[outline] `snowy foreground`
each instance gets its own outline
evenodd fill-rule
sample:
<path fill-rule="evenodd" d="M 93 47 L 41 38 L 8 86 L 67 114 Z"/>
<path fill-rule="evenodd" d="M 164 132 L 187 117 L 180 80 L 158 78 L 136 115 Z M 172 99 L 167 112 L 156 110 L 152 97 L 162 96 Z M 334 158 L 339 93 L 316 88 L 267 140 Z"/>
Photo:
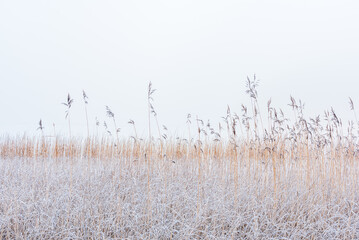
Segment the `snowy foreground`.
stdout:
<path fill-rule="evenodd" d="M 331 170 L 329 163 L 308 173 L 305 167 L 289 161 L 277 167 L 277 180 L 274 186 L 272 164 L 261 162 L 256 163 L 244 162 L 237 166 L 238 172 L 233 173 L 229 164 L 217 160 L 207 163 L 205 168 L 198 172 L 198 162 L 165 159 L 152 163 L 150 170 L 145 160 L 117 160 L 59 159 L 55 160 L 43 159 L 0 159 L 0 239 L 188 239 L 359 239 L 359 168 L 346 169 L 343 165 L 340 171 Z"/>

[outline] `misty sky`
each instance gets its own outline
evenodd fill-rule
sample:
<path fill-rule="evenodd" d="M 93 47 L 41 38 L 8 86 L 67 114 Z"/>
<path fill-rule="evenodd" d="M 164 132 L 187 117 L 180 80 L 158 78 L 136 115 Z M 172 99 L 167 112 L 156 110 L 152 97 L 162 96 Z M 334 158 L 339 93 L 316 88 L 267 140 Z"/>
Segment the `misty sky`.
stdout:
<path fill-rule="evenodd" d="M 255 74 L 260 81 L 259 90 L 259 101 L 264 113 L 268 99 L 272 98 L 273 106 L 282 108 L 290 116 L 291 112 L 288 106 L 290 95 L 305 102 L 305 116 L 316 116 L 332 106 L 345 121 L 354 119 L 348 105 L 348 96 L 352 97 L 359 110 L 359 2 L 346 0 L 336 1 L 327 0 L 295 1 L 282 0 L 264 1 L 247 0 L 243 1 L 87 1 L 30 1 L 2 0 L 0 6 L 0 134 L 35 133 L 39 119 L 43 120 L 46 134 L 52 134 L 53 122 L 58 133 L 67 134 L 64 102 L 68 93 L 75 99 L 70 115 L 74 132 L 86 134 L 86 124 L 82 88 L 89 97 L 88 109 L 91 132 L 95 131 L 95 116 L 102 124 L 105 119 L 112 126 L 106 114 L 105 105 L 109 106 L 114 113 L 122 134 L 132 134 L 132 127 L 127 123 L 131 118 L 136 122 L 139 134 L 147 136 L 147 106 L 146 102 L 147 86 L 150 80 L 157 90 L 154 95 L 154 103 L 160 124 L 166 125 L 173 134 L 182 134 L 188 112 L 216 125 L 226 113 L 227 104 L 234 112 L 241 113 L 241 103 L 248 104 L 249 100 L 245 92 L 246 77 Z"/>

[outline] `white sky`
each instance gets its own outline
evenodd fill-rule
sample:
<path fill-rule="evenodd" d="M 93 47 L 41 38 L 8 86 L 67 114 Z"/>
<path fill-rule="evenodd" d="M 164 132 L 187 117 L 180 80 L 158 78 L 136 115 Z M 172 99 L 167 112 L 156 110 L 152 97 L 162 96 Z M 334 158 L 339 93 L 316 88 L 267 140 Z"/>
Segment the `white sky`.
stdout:
<path fill-rule="evenodd" d="M 34 133 L 41 117 L 47 132 L 51 133 L 53 122 L 60 133 L 68 134 L 63 103 L 69 92 L 74 99 L 71 118 L 74 132 L 86 133 L 86 123 L 81 92 L 84 88 L 90 98 L 88 107 L 91 129 L 94 129 L 96 115 L 101 122 L 109 121 L 105 114 L 105 105 L 109 105 L 114 113 L 119 126 L 124 134 L 131 134 L 132 128 L 127 122 L 130 118 L 136 121 L 139 132 L 147 136 L 146 94 L 148 82 L 151 80 L 156 91 L 154 97 L 160 123 L 168 126 L 173 134 L 176 130 L 181 134 L 186 122 L 187 112 L 216 124 L 226 113 L 227 104 L 236 112 L 240 113 L 240 103 L 248 104 L 248 98 L 245 94 L 245 78 L 254 74 L 261 80 L 259 88 L 259 99 L 264 112 L 267 100 L 271 97 L 274 106 L 282 107 L 290 116 L 289 95 L 302 99 L 306 104 L 306 116 L 314 116 L 333 106 L 344 120 L 353 119 L 347 102 L 350 95 L 359 109 L 359 2 L 347 0 L 333 1 L 329 0 L 293 1 L 288 0 L 258 1 L 253 0 L 231 1 L 164 1 L 35 1 L 1 0 L 0 8 L 0 133 Z"/>

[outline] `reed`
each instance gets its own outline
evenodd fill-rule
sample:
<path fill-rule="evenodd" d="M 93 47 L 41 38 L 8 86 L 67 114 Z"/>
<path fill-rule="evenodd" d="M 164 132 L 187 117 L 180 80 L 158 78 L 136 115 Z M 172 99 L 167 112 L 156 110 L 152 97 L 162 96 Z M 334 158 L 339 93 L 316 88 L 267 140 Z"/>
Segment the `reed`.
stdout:
<path fill-rule="evenodd" d="M 149 82 L 147 94 L 148 116 L 148 139 L 139 138 L 134 120 L 128 122 L 133 128 L 134 135 L 130 138 L 120 135 L 114 112 L 106 105 L 106 114 L 113 123 L 113 130 L 104 122 L 104 133 L 99 133 L 100 123 L 97 119 L 93 135 L 89 131 L 87 111 L 87 96 L 84 92 L 87 132 L 86 139 L 71 137 L 70 110 L 73 100 L 69 94 L 65 103 L 70 136 L 46 137 L 41 119 L 38 128 L 41 132 L 41 137 L 23 135 L 13 136 L 6 135 L 0 138 L 0 239 L 29 238 L 87 238 L 196 239 L 267 239 L 271 238 L 306 239 L 359 239 L 358 225 L 359 221 L 358 150 L 359 128 L 353 100 L 349 97 L 349 109 L 354 113 L 355 121 L 350 121 L 346 131 L 340 118 L 333 109 L 325 111 L 323 116 L 304 118 L 304 103 L 291 97 L 289 105 L 294 116 L 293 121 L 280 109 L 274 107 L 269 99 L 267 103 L 267 124 L 263 124 L 257 90 L 258 80 L 247 79 L 247 92 L 251 100 L 251 107 L 242 106 L 240 115 L 227 106 L 227 115 L 218 123 L 202 120 L 198 116 L 194 119 L 188 114 L 185 124 L 188 137 L 170 136 L 165 125 L 161 131 L 153 103 L 154 90 Z M 154 138 L 150 128 L 154 116 L 160 138 Z"/>
<path fill-rule="evenodd" d="M 66 118 L 68 119 L 69 131 L 69 137 L 71 140 L 71 130 L 70 115 L 70 109 L 72 105 L 73 101 L 73 100 L 70 96 L 70 94 L 68 94 L 66 102 L 62 103 L 62 104 L 66 106 L 65 117 Z"/>
<path fill-rule="evenodd" d="M 84 90 L 82 91 L 83 95 L 83 99 L 85 106 L 85 114 L 86 118 L 87 130 L 87 135 L 89 138 L 90 134 L 89 127 L 88 114 L 87 109 L 88 101 L 88 97 L 85 91 Z"/>

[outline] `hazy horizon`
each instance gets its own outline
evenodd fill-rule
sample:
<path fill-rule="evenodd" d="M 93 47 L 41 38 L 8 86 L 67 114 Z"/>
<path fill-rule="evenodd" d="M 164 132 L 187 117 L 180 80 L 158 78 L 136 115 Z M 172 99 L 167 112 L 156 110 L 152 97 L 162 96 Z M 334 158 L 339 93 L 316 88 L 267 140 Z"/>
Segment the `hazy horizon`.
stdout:
<path fill-rule="evenodd" d="M 102 123 L 106 121 L 112 126 L 106 114 L 105 105 L 109 106 L 114 113 L 122 134 L 132 135 L 132 126 L 127 123 L 130 119 L 135 120 L 140 136 L 147 137 L 147 87 L 150 80 L 155 88 L 154 101 L 160 125 L 166 125 L 172 133 L 181 135 L 186 128 L 186 118 L 189 113 L 206 121 L 210 119 L 214 126 L 226 115 L 227 104 L 234 112 L 241 113 L 241 103 L 249 105 L 249 98 L 245 93 L 245 82 L 248 75 L 251 79 L 255 73 L 259 81 L 259 103 L 263 114 L 270 97 L 274 107 L 282 108 L 289 118 L 292 114 L 288 104 L 290 95 L 305 102 L 305 116 L 323 115 L 323 111 L 333 107 L 344 123 L 355 118 L 348 105 L 348 97 L 352 98 L 355 105 L 359 107 L 359 73 L 357 69 L 359 65 L 359 16 L 356 11 L 359 7 L 358 1 L 310 1 L 292 2 L 275 0 L 270 2 L 254 1 L 181 1 L 177 2 L 159 1 L 120 2 L 114 1 L 88 1 L 84 2 L 64 1 L 0 1 L 0 107 L 2 112 L 0 120 L 0 134 L 35 134 L 41 118 L 47 133 L 51 135 L 54 122 L 58 133 L 67 135 L 66 107 L 60 103 L 65 101 L 68 93 L 75 99 L 71 111 L 71 120 L 74 134 L 86 134 L 86 122 L 81 90 L 85 90 L 89 98 L 88 110 L 91 129 L 95 130 L 95 116 Z"/>

